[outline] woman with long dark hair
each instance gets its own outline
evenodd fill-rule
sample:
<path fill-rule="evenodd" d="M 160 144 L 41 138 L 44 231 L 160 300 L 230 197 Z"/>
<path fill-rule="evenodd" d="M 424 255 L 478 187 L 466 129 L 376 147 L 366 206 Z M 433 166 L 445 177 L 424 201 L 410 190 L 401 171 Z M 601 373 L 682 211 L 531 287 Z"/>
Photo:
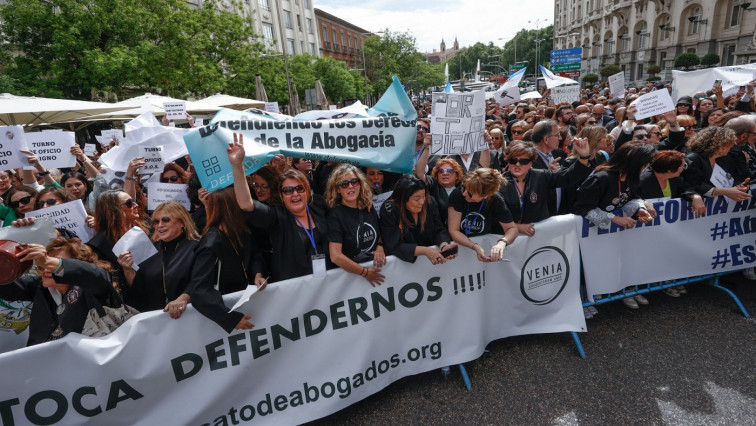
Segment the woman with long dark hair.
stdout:
<path fill-rule="evenodd" d="M 455 247 L 456 243 L 450 244 L 451 238 L 428 191 L 427 185 L 421 180 L 413 176 L 404 176 L 396 184 L 391 198 L 382 205 L 380 216 L 381 233 L 385 246 L 387 254 L 395 256 L 407 262 L 414 263 L 418 256 L 426 256 L 433 266 L 454 258 L 453 254 L 444 252 Z M 438 250 L 432 246 L 439 246 Z"/>
<path fill-rule="evenodd" d="M 235 329 L 251 329 L 254 325 L 249 321 L 250 317 L 238 312 L 229 312 L 222 299 L 222 295 L 243 290 L 252 283 L 263 290 L 267 283 L 264 275 L 265 269 L 260 252 L 256 246 L 250 230 L 250 218 L 243 213 L 235 200 L 233 188 L 229 187 L 209 194 L 207 202 L 207 223 L 197 249 L 191 272 L 191 280 L 187 291 L 195 308 L 201 313 L 216 323 L 229 333 Z M 247 186 L 244 180 L 242 185 Z"/>

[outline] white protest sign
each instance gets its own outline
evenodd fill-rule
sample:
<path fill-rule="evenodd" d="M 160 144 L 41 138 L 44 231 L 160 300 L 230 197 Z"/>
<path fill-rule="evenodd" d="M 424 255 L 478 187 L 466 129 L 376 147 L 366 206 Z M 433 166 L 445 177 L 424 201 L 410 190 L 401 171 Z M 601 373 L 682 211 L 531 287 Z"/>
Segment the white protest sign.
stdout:
<path fill-rule="evenodd" d="M 76 157 L 71 152 L 71 148 L 75 143 L 75 134 L 72 132 L 67 132 L 60 130 L 46 130 L 48 131 L 26 133 L 25 137 L 28 148 L 38 156 L 40 163 L 48 169 L 53 168 L 67 168 L 75 166 L 76 162 Z"/>
<path fill-rule="evenodd" d="M 493 97 L 500 106 L 505 106 L 513 104 L 519 102 L 520 98 L 520 91 L 518 86 L 512 86 L 508 87 L 505 85 L 495 92 Z"/>
<path fill-rule="evenodd" d="M 609 76 L 608 80 L 609 84 L 610 92 L 615 98 L 625 98 L 625 84 L 624 71 L 620 71 L 619 73 Z"/>
<path fill-rule="evenodd" d="M 95 234 L 94 229 L 89 227 L 86 223 L 87 214 L 81 199 L 69 202 L 55 205 L 30 212 L 27 216 L 39 218 L 40 217 L 49 217 L 53 222 L 54 228 L 63 228 L 73 233 L 84 243 L 88 242 Z"/>
<path fill-rule="evenodd" d="M 675 106 L 667 90 L 658 90 L 643 95 L 638 98 L 630 105 L 636 105 L 637 111 L 635 114 L 635 118 L 639 120 L 656 115 L 675 110 Z"/>
<path fill-rule="evenodd" d="M 104 140 L 108 142 L 108 143 L 114 139 L 114 138 L 120 141 L 121 140 L 123 139 L 123 131 L 120 129 L 108 129 L 106 130 L 101 130 L 101 136 Z"/>
<path fill-rule="evenodd" d="M 165 111 L 165 115 L 169 120 L 178 119 L 185 119 L 187 114 L 186 105 L 186 101 L 178 101 L 174 102 L 167 102 L 163 103 L 163 108 Z"/>
<path fill-rule="evenodd" d="M 161 173 L 164 167 L 163 146 L 157 145 L 159 146 L 146 146 L 142 147 L 142 155 L 146 161 L 145 166 L 140 169 L 139 173 L 142 175 L 157 173 Z"/>
<path fill-rule="evenodd" d="M 86 156 L 93 157 L 96 155 L 96 144 L 85 143 L 84 149 L 83 151 Z"/>
<path fill-rule="evenodd" d="M 473 92 L 449 93 L 436 92 L 432 94 L 432 108 L 431 131 L 432 136 L 431 155 L 450 155 L 474 152 L 489 149 L 484 137 L 485 123 L 485 94 L 482 90 Z"/>
<path fill-rule="evenodd" d="M 563 86 L 554 87 L 550 89 L 551 93 L 551 99 L 553 104 L 557 105 L 564 102 L 569 103 L 580 100 L 580 85 L 565 85 Z"/>
<path fill-rule="evenodd" d="M 717 188 L 731 188 L 734 184 L 734 180 L 732 176 L 723 169 L 720 165 L 715 163 L 712 174 L 710 178 L 710 182 Z"/>
<path fill-rule="evenodd" d="M 204 125 L 204 119 L 200 118 L 196 118 L 195 121 L 195 126 L 199 127 Z"/>
<path fill-rule="evenodd" d="M 7 170 L 26 167 L 29 167 L 28 157 L 19 150 L 28 150 L 25 140 L 25 135 L 22 126 L 0 126 L 0 170 Z"/>
<path fill-rule="evenodd" d="M 38 244 L 47 246 L 52 238 L 57 237 L 57 232 L 54 227 L 52 218 L 38 218 L 33 225 L 21 227 L 11 226 L 0 228 L 0 240 L 9 240 L 24 244 Z"/>
<path fill-rule="evenodd" d="M 724 96 L 735 93 L 738 87 L 745 84 L 751 80 L 756 79 L 756 63 L 747 64 L 692 71 L 688 72 L 675 70 L 672 71 L 673 79 L 673 83 L 672 98 L 675 100 L 682 96 L 691 96 L 697 92 L 711 90 L 716 80 L 722 80 L 722 87 Z"/>
<path fill-rule="evenodd" d="M 265 105 L 265 111 L 270 112 L 276 113 L 280 113 L 279 106 L 277 101 L 273 102 L 266 102 Z"/>
<path fill-rule="evenodd" d="M 186 192 L 187 186 L 186 184 L 180 184 L 153 182 L 146 183 L 147 189 L 148 201 L 147 210 L 154 211 L 160 204 L 171 201 L 176 201 L 183 205 L 188 210 L 192 207 Z"/>
<path fill-rule="evenodd" d="M 144 231 L 138 227 L 133 227 L 117 241 L 113 247 L 112 252 L 117 256 L 128 251 L 131 255 L 133 259 L 133 264 L 132 268 L 136 271 L 141 263 L 152 256 L 157 253 L 157 249 Z"/>
<path fill-rule="evenodd" d="M 329 110 L 337 110 L 338 108 L 338 106 L 336 105 L 329 105 Z"/>

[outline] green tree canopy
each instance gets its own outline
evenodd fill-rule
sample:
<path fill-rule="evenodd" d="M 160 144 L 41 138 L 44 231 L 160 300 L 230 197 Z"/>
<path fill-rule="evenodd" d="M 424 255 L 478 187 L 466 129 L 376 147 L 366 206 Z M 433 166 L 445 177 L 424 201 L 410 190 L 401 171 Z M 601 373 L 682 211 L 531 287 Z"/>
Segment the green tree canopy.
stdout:
<path fill-rule="evenodd" d="M 681 67 L 687 69 L 695 66 L 699 64 L 700 60 L 696 54 L 691 52 L 686 52 L 679 55 L 675 58 L 674 67 Z"/>
<path fill-rule="evenodd" d="M 259 54 L 265 46 L 256 42 L 251 19 L 235 12 L 221 10 L 215 0 L 206 0 L 199 9 L 189 8 L 185 0 L 51 0 L 45 1 L 10 0 L 0 7 L 0 40 L 19 55 L 2 57 L 3 72 L 18 82 L 22 94 L 88 99 L 94 90 L 110 91 L 119 94 L 128 90 L 157 92 L 179 97 L 207 95 L 228 89 L 230 79 L 243 88 L 254 82 L 254 75 L 249 70 L 249 58 Z M 239 4 L 230 3 L 232 9 Z"/>
<path fill-rule="evenodd" d="M 619 65 L 613 64 L 609 64 L 602 67 L 599 72 L 602 77 L 607 78 L 618 73 L 622 70 Z"/>

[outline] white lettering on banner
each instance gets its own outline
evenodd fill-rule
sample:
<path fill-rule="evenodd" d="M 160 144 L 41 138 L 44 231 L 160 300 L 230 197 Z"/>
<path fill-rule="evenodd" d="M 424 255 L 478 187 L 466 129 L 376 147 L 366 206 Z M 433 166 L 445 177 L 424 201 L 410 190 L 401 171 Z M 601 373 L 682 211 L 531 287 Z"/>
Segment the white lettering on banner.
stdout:
<path fill-rule="evenodd" d="M 54 168 L 64 168 L 73 167 L 76 163 L 76 157 L 71 152 L 71 148 L 75 143 L 75 136 L 74 132 L 67 132 L 60 130 L 48 130 L 40 132 L 30 132 L 25 135 L 27 145 L 31 151 L 37 155 L 41 164 L 47 169 Z M 29 169 L 29 163 L 25 166 Z"/>
<path fill-rule="evenodd" d="M 583 218 L 576 217 L 576 225 L 579 236 L 588 295 L 613 293 L 629 286 L 721 272 L 726 272 L 753 266 L 756 260 L 756 197 L 737 203 L 723 196 L 704 199 L 707 214 L 695 219 L 690 202 L 684 199 L 660 199 L 650 200 L 659 216 L 647 224 L 637 223 L 635 228 L 625 229 L 612 224 L 608 230 L 599 229 Z M 756 190 L 751 189 L 751 194 L 756 196 Z"/>
<path fill-rule="evenodd" d="M 580 97 L 580 85 L 568 85 L 564 86 L 554 87 L 550 89 L 551 93 L 551 99 L 553 104 L 557 105 L 563 102 L 571 103 L 575 101 L 579 101 Z"/>
<path fill-rule="evenodd" d="M 94 229 L 89 227 L 86 223 L 87 214 L 81 199 L 32 211 L 26 215 L 37 218 L 40 217 L 50 217 L 53 221 L 54 228 L 63 228 L 75 234 L 83 243 L 87 243 L 95 234 Z"/>
<path fill-rule="evenodd" d="M 188 211 L 191 207 L 190 201 L 186 192 L 188 185 L 184 184 L 165 183 L 155 182 L 149 182 L 146 184 L 147 188 L 148 204 L 147 209 L 153 211 L 161 204 L 166 202 L 173 201 L 179 202 Z"/>
<path fill-rule="evenodd" d="M 238 311 L 252 316 L 256 328 L 228 334 L 190 307 L 178 321 L 164 313 L 156 311 L 137 315 L 109 336 L 94 339 L 71 333 L 63 339 L 0 355 L 0 375 L 9 383 L 25 383 L 7 388 L 0 399 L 0 413 L 6 423 L 44 423 L 77 424 L 88 422 L 100 424 L 232 424 L 240 421 L 260 423 L 298 424 L 327 416 L 375 393 L 403 377 L 478 358 L 491 340 L 514 335 L 586 330 L 579 295 L 579 257 L 573 216 L 562 216 L 538 224 L 535 237 L 519 237 L 505 252 L 511 262 L 480 263 L 471 250 L 461 248 L 459 257 L 443 265 L 432 266 L 423 256 L 412 265 L 391 257 L 382 272 L 387 278 L 382 286 L 373 288 L 361 277 L 339 269 L 328 271 L 324 280 L 308 276 L 269 285 L 241 306 Z M 474 240 L 489 250 L 499 236 L 492 235 Z M 231 307 L 242 292 L 225 296 L 226 305 Z M 66 353 L 66 369 L 52 361 Z"/>
<path fill-rule="evenodd" d="M 656 115 L 659 115 L 674 110 L 675 106 L 667 90 L 658 90 L 639 96 L 631 105 L 636 105 L 637 111 L 635 114 L 635 118 L 639 120 Z"/>
<path fill-rule="evenodd" d="M 474 152 L 489 149 L 484 137 L 485 123 L 485 94 L 482 90 L 473 92 L 453 93 L 432 93 L 432 107 L 431 130 L 432 138 L 431 155 L 450 155 Z"/>

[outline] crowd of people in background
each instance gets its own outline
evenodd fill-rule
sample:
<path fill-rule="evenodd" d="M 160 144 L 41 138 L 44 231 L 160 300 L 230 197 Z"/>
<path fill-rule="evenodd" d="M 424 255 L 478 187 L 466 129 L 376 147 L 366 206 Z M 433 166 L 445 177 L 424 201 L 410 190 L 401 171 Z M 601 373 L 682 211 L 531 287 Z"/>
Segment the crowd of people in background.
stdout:
<path fill-rule="evenodd" d="M 535 224 L 554 215 L 576 213 L 602 229 L 612 226 L 631 228 L 656 216 L 653 206 L 644 200 L 662 197 L 685 197 L 697 217 L 705 213 L 704 198 L 722 195 L 738 202 L 751 197 L 748 184 L 756 175 L 756 110 L 752 83 L 724 98 L 721 87 L 680 97 L 674 111 L 641 120 L 636 119 L 635 98 L 652 90 L 669 90 L 663 85 L 627 89 L 624 98 L 611 96 L 606 88 L 583 89 L 580 101 L 553 105 L 547 97 L 502 107 L 493 100 L 487 101 L 485 137 L 490 149 L 474 153 L 448 156 L 431 155 L 431 101 L 415 102 L 418 115 L 413 175 L 400 175 L 377 169 L 279 155 L 252 175 L 244 176 L 242 135 L 229 142 L 228 157 L 233 169 L 234 185 L 211 193 L 201 187 L 190 161 L 183 159 L 166 164 L 159 178 L 162 183 L 185 184 L 192 207 L 188 212 L 180 203 L 167 202 L 148 212 L 144 187 L 139 171 L 146 164 L 142 157 L 130 161 L 122 188 L 110 188 L 103 178 L 96 157 L 87 157 L 78 145 L 71 148 L 78 165 L 70 170 L 46 170 L 32 152 L 27 152 L 31 170 L 0 170 L 0 218 L 4 226 L 30 226 L 34 221 L 26 216 L 35 210 L 81 199 L 95 235 L 86 245 L 65 231 L 48 246 L 29 245 L 18 257 L 35 263 L 37 272 L 0 288 L 0 299 L 34 301 L 29 345 L 59 338 L 70 332 L 80 332 L 89 299 L 96 298 L 103 304 L 118 297 L 140 311 L 160 310 L 179 320 L 189 303 L 226 331 L 253 328 L 250 317 L 227 309 L 221 296 L 255 285 L 261 290 L 280 281 L 305 275 L 324 276 L 329 269 L 341 268 L 366 285 L 381 285 L 385 278 L 381 271 L 388 255 L 414 264 L 419 258 L 435 266 L 453 260 L 461 250 L 471 250 L 481 263 L 502 260 L 506 249 L 520 235 L 535 236 Z M 112 253 L 117 241 L 136 226 L 153 240 L 157 253 L 135 268 L 132 252 Z M 502 235 L 492 247 L 482 247 L 470 238 L 487 234 Z M 630 309 L 649 303 L 642 294 L 622 299 Z M 684 286 L 664 290 L 672 298 L 686 292 Z M 748 279 L 756 279 L 752 267 L 743 272 Z M 596 314 L 595 308 L 585 308 L 586 319 Z M 713 180 L 721 173 L 728 185 Z"/>

